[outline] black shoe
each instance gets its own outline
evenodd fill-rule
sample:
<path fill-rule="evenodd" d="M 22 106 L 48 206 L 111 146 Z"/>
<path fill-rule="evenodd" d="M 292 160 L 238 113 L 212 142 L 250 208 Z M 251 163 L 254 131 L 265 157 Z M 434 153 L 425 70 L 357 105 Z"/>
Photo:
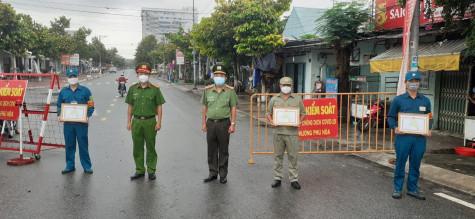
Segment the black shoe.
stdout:
<path fill-rule="evenodd" d="M 135 173 L 134 175 L 130 177 L 130 180 L 133 180 L 138 179 L 145 176 L 145 174 L 143 174 Z"/>
<path fill-rule="evenodd" d="M 227 177 L 220 177 L 220 181 L 219 179 L 220 183 L 225 184 L 227 181 Z"/>
<path fill-rule="evenodd" d="M 274 180 L 275 181 L 271 184 L 271 188 L 272 186 L 273 188 L 281 186 L 281 180 Z"/>
<path fill-rule="evenodd" d="M 87 174 L 93 174 L 93 170 L 91 169 L 87 170 L 85 170 L 83 171 Z"/>
<path fill-rule="evenodd" d="M 419 192 L 415 191 L 414 192 L 408 191 L 407 194 L 408 195 L 420 200 L 424 200 L 426 199 L 425 196 L 421 195 Z"/>
<path fill-rule="evenodd" d="M 212 181 L 217 179 L 217 177 L 215 174 L 214 176 L 210 175 L 210 176 L 207 177 L 209 178 L 206 178 L 202 181 L 206 182 L 204 183 Z"/>
<path fill-rule="evenodd" d="M 403 196 L 402 195 L 401 191 L 395 191 L 392 195 L 393 198 L 395 199 L 399 199 Z"/>
<path fill-rule="evenodd" d="M 69 173 L 75 171 L 75 168 L 71 168 L 73 169 L 65 169 L 61 171 L 61 174 L 64 174 Z"/>
<path fill-rule="evenodd" d="M 155 180 L 156 178 L 156 174 L 154 173 L 150 174 L 148 176 L 150 180 Z"/>
<path fill-rule="evenodd" d="M 291 187 L 298 190 L 302 188 L 301 187 L 298 182 L 299 181 L 293 181 L 295 182 L 291 182 Z"/>

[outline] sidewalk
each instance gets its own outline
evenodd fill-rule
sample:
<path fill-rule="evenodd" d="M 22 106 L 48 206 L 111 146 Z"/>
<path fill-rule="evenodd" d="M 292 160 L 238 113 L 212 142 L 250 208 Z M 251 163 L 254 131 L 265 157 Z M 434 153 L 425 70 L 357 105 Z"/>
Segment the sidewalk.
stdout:
<path fill-rule="evenodd" d="M 427 138 L 427 147 L 426 152 L 423 158 L 420 170 L 421 178 L 473 195 L 475 195 L 475 158 L 462 156 L 456 154 L 454 148 L 463 146 L 464 141 L 463 136 L 445 133 L 434 130 L 431 137 Z M 395 158 L 395 154 L 391 153 L 359 153 L 354 155 L 371 161 L 394 169 L 394 165 L 388 162 L 389 159 Z M 246 94 L 238 95 L 239 101 L 237 108 L 238 111 L 249 116 L 250 116 L 250 96 Z M 191 92 L 201 96 L 205 86 L 203 85 L 197 85 L 197 89 L 193 91 L 193 84 L 175 83 L 172 85 L 185 92 Z M 261 108 L 261 113 L 260 118 L 257 118 L 257 107 L 253 108 L 253 118 L 264 121 L 264 116 L 265 109 Z M 406 172 L 410 169 L 406 165 Z M 166 79 L 158 78 L 161 80 L 166 81 Z"/>

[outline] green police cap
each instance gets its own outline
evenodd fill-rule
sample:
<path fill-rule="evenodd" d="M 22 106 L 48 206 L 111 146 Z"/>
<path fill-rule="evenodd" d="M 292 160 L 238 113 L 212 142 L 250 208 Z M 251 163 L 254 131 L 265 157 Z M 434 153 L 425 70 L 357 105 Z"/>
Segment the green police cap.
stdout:
<path fill-rule="evenodd" d="M 137 73 L 142 72 L 149 73 L 151 72 L 151 68 L 149 63 L 145 62 L 142 62 L 138 63 L 138 64 L 135 69 Z"/>
<path fill-rule="evenodd" d="M 224 66 L 220 65 L 216 65 L 214 66 L 213 67 L 213 73 L 216 74 L 226 74 L 226 68 L 225 70 Z"/>
<path fill-rule="evenodd" d="M 293 83 L 292 84 L 292 79 L 289 77 L 284 77 L 280 79 L 280 84 L 283 85 L 292 85 Z"/>

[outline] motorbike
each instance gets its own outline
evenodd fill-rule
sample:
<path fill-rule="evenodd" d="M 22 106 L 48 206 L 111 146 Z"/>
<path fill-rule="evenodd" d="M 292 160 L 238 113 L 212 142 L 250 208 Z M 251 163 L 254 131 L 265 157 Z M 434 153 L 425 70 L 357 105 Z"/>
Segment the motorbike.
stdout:
<path fill-rule="evenodd" d="M 19 134 L 19 131 L 17 129 L 17 121 L 13 121 L 5 120 L 6 121 L 0 120 L 0 129 L 3 125 L 5 121 L 4 131 L 3 129 L 3 134 L 7 134 L 5 135 L 9 138 L 14 138 L 12 137 L 16 134 Z"/>
<path fill-rule="evenodd" d="M 121 81 L 120 83 L 119 81 L 119 94 L 122 96 L 120 97 L 124 97 L 124 95 L 126 92 L 126 82 Z"/>
<path fill-rule="evenodd" d="M 365 131 L 369 130 L 370 126 L 370 125 L 374 128 L 379 127 L 383 127 L 384 125 L 384 121 L 387 119 L 388 111 L 385 108 L 383 99 L 378 101 L 375 101 L 365 113 L 367 115 L 361 119 L 357 122 L 356 126 L 359 131 Z M 386 100 L 386 108 L 389 109 L 389 104 Z M 386 126 L 388 126 L 387 122 L 386 121 Z"/>

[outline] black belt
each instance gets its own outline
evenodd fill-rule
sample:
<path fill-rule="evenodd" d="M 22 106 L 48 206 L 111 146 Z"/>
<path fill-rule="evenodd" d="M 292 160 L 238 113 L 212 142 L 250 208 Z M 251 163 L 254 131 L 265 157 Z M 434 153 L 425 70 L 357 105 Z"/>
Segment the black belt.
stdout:
<path fill-rule="evenodd" d="M 208 121 L 215 123 L 217 123 L 225 121 L 229 121 L 229 118 L 226 118 L 222 119 L 208 119 Z"/>
<path fill-rule="evenodd" d="M 136 115 L 132 116 L 136 119 L 143 120 L 152 119 L 150 118 L 155 118 L 155 115 L 151 116 L 134 116 Z"/>

